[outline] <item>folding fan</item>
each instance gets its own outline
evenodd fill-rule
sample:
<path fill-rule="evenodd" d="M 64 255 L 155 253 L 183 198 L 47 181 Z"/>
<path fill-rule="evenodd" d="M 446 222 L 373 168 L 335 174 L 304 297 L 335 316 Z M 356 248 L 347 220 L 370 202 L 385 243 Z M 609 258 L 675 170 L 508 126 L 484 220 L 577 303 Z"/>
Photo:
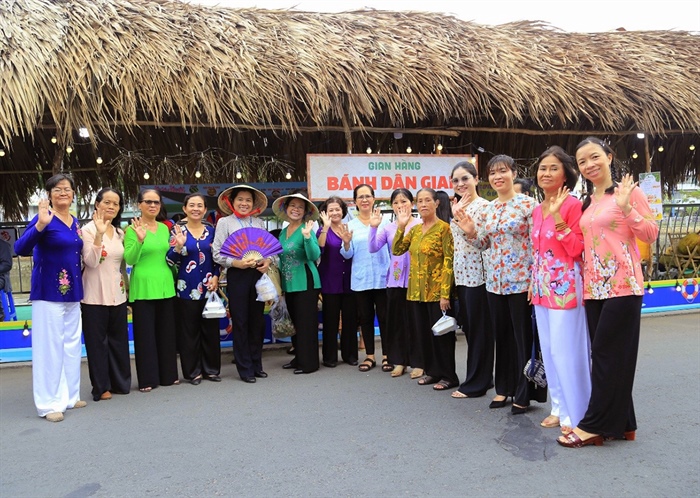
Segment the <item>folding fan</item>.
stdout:
<path fill-rule="evenodd" d="M 251 227 L 245 227 L 231 234 L 222 245 L 220 253 L 227 257 L 241 260 L 251 256 L 257 259 L 263 259 L 283 252 L 283 248 L 277 239 L 267 231 L 259 228 Z"/>

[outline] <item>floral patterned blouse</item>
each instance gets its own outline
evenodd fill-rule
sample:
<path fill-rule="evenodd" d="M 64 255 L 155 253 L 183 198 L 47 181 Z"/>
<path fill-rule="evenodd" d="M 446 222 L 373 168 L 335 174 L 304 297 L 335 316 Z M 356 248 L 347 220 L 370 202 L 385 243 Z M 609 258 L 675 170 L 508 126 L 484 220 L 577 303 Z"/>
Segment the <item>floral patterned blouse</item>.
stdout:
<path fill-rule="evenodd" d="M 219 276 L 220 268 L 218 264 L 214 263 L 212 253 L 212 246 L 214 238 L 214 227 L 208 223 L 204 223 L 204 229 L 201 236 L 197 238 L 187 230 L 186 222 L 176 224 L 183 228 L 187 237 L 186 242 L 180 253 L 175 252 L 175 247 L 171 246 L 166 255 L 166 261 L 170 266 L 179 268 L 176 278 L 176 294 L 178 298 L 196 301 L 206 299 L 207 286 L 213 278 Z M 171 231 L 171 240 L 174 235 Z"/>
<path fill-rule="evenodd" d="M 454 269 L 455 285 L 459 286 L 474 287 L 480 286 L 484 284 L 486 275 L 485 270 L 485 265 L 488 260 L 489 250 L 483 252 L 471 246 L 465 239 L 463 230 L 452 220 L 450 224 L 454 239 Z M 485 208 L 489 204 L 488 200 L 478 197 L 467 205 L 465 211 L 472 219 L 477 220 L 482 216 Z"/>
<path fill-rule="evenodd" d="M 486 266 L 486 287 L 489 292 L 502 295 L 506 295 L 527 292 L 530 284 L 531 275 L 532 253 L 530 234 L 532 222 L 532 213 L 536 204 L 533 199 L 522 194 L 517 194 L 505 203 L 495 199 L 484 208 L 482 216 L 477 221 L 477 236 L 473 239 L 464 238 L 469 243 L 480 250 L 491 249 Z"/>
<path fill-rule="evenodd" d="M 453 254 L 454 250 L 453 239 L 449 224 L 439 219 L 423 234 L 423 224 L 416 225 L 404 235 L 405 228 L 396 232 L 392 248 L 392 253 L 398 256 L 410 251 L 410 265 L 407 296 L 407 301 L 436 302 L 442 298 L 449 299 L 453 280 Z"/>
<path fill-rule="evenodd" d="M 631 295 L 643 296 L 643 276 L 640 257 L 635 238 L 647 243 L 651 243 L 656 240 L 659 230 L 645 195 L 641 189 L 637 187 L 631 192 L 630 201 L 632 209 L 626 217 L 616 203 L 613 195 L 604 195 L 598 202 L 592 197 L 590 206 L 583 212 L 580 223 L 584 239 L 584 300 L 598 300 Z"/>
<path fill-rule="evenodd" d="M 14 249 L 17 254 L 23 256 L 33 256 L 30 297 L 31 301 L 40 300 L 55 302 L 79 302 L 83 297 L 83 289 L 81 271 L 81 253 L 83 245 L 82 234 L 78 221 L 73 216 L 70 227 L 60 220 L 58 216 L 54 216 L 50 223 L 40 232 L 35 227 L 38 220 L 38 214 L 30 222 L 22 236 L 15 243 Z"/>
<path fill-rule="evenodd" d="M 532 233 L 533 251 L 532 304 L 552 309 L 574 309 L 581 300 L 581 296 L 577 296 L 575 287 L 576 277 L 581 271 L 583 244 L 583 238 L 579 224 L 581 216 L 581 201 L 570 195 L 563 203 L 560 209 L 560 216 L 569 228 L 559 232 L 555 228 L 554 218 L 550 215 L 543 219 L 542 206 L 538 205 L 533 212 L 533 229 Z"/>

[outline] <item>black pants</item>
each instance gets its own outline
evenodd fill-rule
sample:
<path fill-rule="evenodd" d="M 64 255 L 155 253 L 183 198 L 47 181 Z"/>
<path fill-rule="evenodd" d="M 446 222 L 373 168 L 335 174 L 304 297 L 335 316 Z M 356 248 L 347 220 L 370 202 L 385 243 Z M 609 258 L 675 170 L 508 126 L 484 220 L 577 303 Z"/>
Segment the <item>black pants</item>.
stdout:
<path fill-rule="evenodd" d="M 338 362 L 337 339 L 342 312 L 342 332 L 340 341 L 341 347 L 341 354 L 343 361 L 350 363 L 358 360 L 357 323 L 356 298 L 352 292 L 343 294 L 323 294 L 323 336 L 322 354 L 324 362 Z"/>
<path fill-rule="evenodd" d="M 202 312 L 207 302 L 206 298 L 197 301 L 186 299 L 176 298 L 176 307 L 178 342 L 178 346 L 183 377 L 190 380 L 202 375 L 206 376 L 219 375 L 221 366 L 221 355 L 218 319 L 208 319 L 202 317 Z"/>
<path fill-rule="evenodd" d="M 255 285 L 262 275 L 257 269 L 251 268 L 242 269 L 230 268 L 227 272 L 227 292 L 232 323 L 233 349 L 237 370 L 241 378 L 254 377 L 255 372 L 263 372 L 262 355 L 265 328 L 264 313 L 264 302 L 257 301 L 257 293 Z"/>
<path fill-rule="evenodd" d="M 493 385 L 494 351 L 494 343 L 486 289 L 484 284 L 476 287 L 457 286 L 456 289 L 459 301 L 460 320 L 467 342 L 467 364 L 465 381 L 459 386 L 459 391 L 471 397 L 483 396 Z"/>
<path fill-rule="evenodd" d="M 455 332 L 450 332 L 441 336 L 434 336 L 432 332 L 432 326 L 442 315 L 439 302 L 418 302 L 410 301 L 409 305 L 413 311 L 413 316 L 417 333 L 420 338 L 425 362 L 423 366 L 416 366 L 424 369 L 426 374 L 439 380 L 443 380 L 455 386 L 458 382 L 458 377 L 456 373 L 455 358 L 455 350 L 456 336 Z"/>
<path fill-rule="evenodd" d="M 625 296 L 603 300 L 585 300 L 585 308 L 591 340 L 592 366 L 592 388 L 590 401 L 585 416 L 577 426 L 587 432 L 607 436 L 621 437 L 625 431 L 633 431 L 637 429 L 632 393 L 639 345 L 641 320 L 642 296 Z"/>
<path fill-rule="evenodd" d="M 295 357 L 292 361 L 294 367 L 308 373 L 319 369 L 318 310 L 318 300 L 319 290 L 312 288 L 306 291 L 294 292 L 286 292 L 285 297 L 290 316 L 296 331 L 295 350 Z"/>
<path fill-rule="evenodd" d="M 93 401 L 99 401 L 101 395 L 108 391 L 121 394 L 129 393 L 131 385 L 131 367 L 129 349 L 127 314 L 127 303 L 116 306 L 109 306 L 81 304 L 84 341 L 87 354 L 89 374 L 92 386 Z"/>
<path fill-rule="evenodd" d="M 420 341 L 415 331 L 414 321 L 410 317 L 409 305 L 406 298 L 407 288 L 387 288 L 387 324 L 388 360 L 390 364 L 416 367 L 416 363 L 422 363 L 422 358 Z"/>
<path fill-rule="evenodd" d="M 374 325 L 375 311 L 379 326 L 381 342 L 382 352 L 385 356 L 389 348 L 386 338 L 387 330 L 386 322 L 387 300 L 386 289 L 371 289 L 373 290 L 359 291 L 355 291 L 359 321 L 367 355 L 375 355 L 375 329 Z"/>
<path fill-rule="evenodd" d="M 524 406 L 529 406 L 531 400 L 545 403 L 547 396 L 547 389 L 538 387 L 524 376 L 523 370 L 527 361 L 531 356 L 533 340 L 531 308 L 527 300 L 527 293 L 522 293 L 503 295 L 487 292 L 488 302 L 496 344 L 495 357 L 495 380 L 496 394 L 504 396 L 513 396 L 515 405 Z"/>
<path fill-rule="evenodd" d="M 175 326 L 175 298 L 153 300 L 136 300 L 131 304 L 133 312 L 133 327 L 135 358 L 136 368 L 139 388 L 163 386 L 172 385 L 178 378 L 176 337 Z"/>

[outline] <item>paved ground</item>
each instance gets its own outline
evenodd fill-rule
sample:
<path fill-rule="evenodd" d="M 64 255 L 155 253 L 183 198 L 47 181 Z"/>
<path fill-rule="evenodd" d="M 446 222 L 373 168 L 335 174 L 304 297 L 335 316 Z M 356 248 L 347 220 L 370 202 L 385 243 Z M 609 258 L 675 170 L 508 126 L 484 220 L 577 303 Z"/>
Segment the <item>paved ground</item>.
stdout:
<path fill-rule="evenodd" d="M 512 416 L 508 409 L 488 410 L 490 395 L 476 400 L 457 400 L 411 381 L 407 375 L 394 380 L 377 368 L 366 374 L 346 365 L 298 377 L 280 367 L 290 358 L 281 350 L 265 351 L 264 363 L 270 377 L 250 386 L 239 381 L 228 354 L 224 355 L 223 382 L 160 388 L 147 395 L 137 391 L 66 413 L 66 421 L 52 424 L 36 416 L 32 400 L 30 367 L 0 368 L 0 497 L 166 496 L 297 496 L 301 497 L 372 496 L 694 496 L 700 495 L 700 314 L 643 317 L 641 350 L 634 394 L 639 426 L 637 442 L 610 442 L 599 448 L 565 449 L 555 444 L 556 429 L 540 429 L 539 422 L 547 413 L 548 405 L 539 405 L 524 415 Z M 458 372 L 464 375 L 465 340 L 458 342 Z M 87 370 L 84 364 L 82 388 L 83 399 L 91 400 Z"/>

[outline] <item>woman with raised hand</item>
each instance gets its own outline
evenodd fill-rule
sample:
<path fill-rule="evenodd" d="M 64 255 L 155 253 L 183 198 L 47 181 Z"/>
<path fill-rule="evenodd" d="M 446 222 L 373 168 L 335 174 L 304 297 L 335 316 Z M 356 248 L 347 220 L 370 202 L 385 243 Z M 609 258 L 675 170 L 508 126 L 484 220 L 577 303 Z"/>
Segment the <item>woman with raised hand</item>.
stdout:
<path fill-rule="evenodd" d="M 127 264 L 132 265 L 129 290 L 129 299 L 133 314 L 133 329 L 135 360 L 139 389 L 143 393 L 149 392 L 160 385 L 167 386 L 179 384 L 178 378 L 175 312 L 175 290 L 173 274 L 166 260 L 166 255 L 169 249 L 170 234 L 166 225 L 155 220 L 161 211 L 162 199 L 160 193 L 154 189 L 147 189 L 139 192 L 137 202 L 142 216 L 134 218 L 125 233 L 125 249 L 124 258 Z"/>
<path fill-rule="evenodd" d="M 490 249 L 486 266 L 486 285 L 489 308 L 496 345 L 495 382 L 496 394 L 488 408 L 506 407 L 507 397 L 513 397 L 512 414 L 524 414 L 532 401 L 545 402 L 547 397 L 547 389 L 538 387 L 524 376 L 523 369 L 531 355 L 533 336 L 531 315 L 533 310 L 528 302 L 528 291 L 531 279 L 532 246 L 530 237 L 533 211 L 536 204 L 534 200 L 522 194 L 516 194 L 512 185 L 517 173 L 515 161 L 507 155 L 497 155 L 488 162 L 487 167 L 490 184 L 498 196 L 484 208 L 482 216 L 475 220 L 462 208 L 455 209 L 455 221 L 463 231 L 465 240 L 479 250 Z"/>
<path fill-rule="evenodd" d="M 432 327 L 450 308 L 450 297 L 453 280 L 453 239 L 449 224 L 438 218 L 436 211 L 439 203 L 436 192 L 429 188 L 423 188 L 416 194 L 416 204 L 422 223 L 414 225 L 409 231 L 405 230 L 412 218 L 410 206 L 403 206 L 398 209 L 397 220 L 397 229 L 392 247 L 392 253 L 398 256 L 410 251 L 410 264 L 407 299 L 410 303 L 413 313 L 414 326 L 421 339 L 425 362 L 425 376 L 418 381 L 419 385 L 434 385 L 433 390 L 443 391 L 457 386 L 459 382 L 455 368 L 455 332 L 451 331 L 436 337 L 432 332 Z"/>
<path fill-rule="evenodd" d="M 256 282 L 269 270 L 272 259 L 266 258 L 259 260 L 253 257 L 235 259 L 221 254 L 222 246 L 229 236 L 239 230 L 249 227 L 265 229 L 265 222 L 257 216 L 267 208 L 268 200 L 264 193 L 248 185 L 236 185 L 223 190 L 218 198 L 218 207 L 224 217 L 220 218 L 217 224 L 212 248 L 214 261 L 226 269 L 226 286 L 233 330 L 233 350 L 238 374 L 244 383 L 255 383 L 257 378 L 267 378 L 268 374 L 263 369 L 262 356 L 265 328 L 264 309 L 265 303 L 257 300 Z"/>
<path fill-rule="evenodd" d="M 22 236 L 15 243 L 15 252 L 21 256 L 33 256 L 33 263 L 30 296 L 32 303 L 32 371 L 34 400 L 38 415 L 52 422 L 62 422 L 66 409 L 86 407 L 86 401 L 80 400 L 81 328 L 80 302 L 83 297 L 83 288 L 81 274 L 81 253 L 83 245 L 81 230 L 77 219 L 70 214 L 70 208 L 73 201 L 75 186 L 72 177 L 58 173 L 47 180 L 45 187 L 48 198 L 40 199 L 37 215 L 31 220 Z"/>
<path fill-rule="evenodd" d="M 217 292 L 220 267 L 214 261 L 212 255 L 212 246 L 214 238 L 214 227 L 202 219 L 206 214 L 206 199 L 202 193 L 194 193 L 185 197 L 183 208 L 187 220 L 176 223 L 172 230 L 172 245 L 167 254 L 168 264 L 177 268 L 176 295 L 176 310 L 178 341 L 180 360 L 183 377 L 193 385 L 199 385 L 203 377 L 214 382 L 220 382 L 221 357 L 218 319 L 203 318 L 202 313 L 207 301 L 209 292 Z"/>
<path fill-rule="evenodd" d="M 488 250 L 483 252 L 473 247 L 466 242 L 463 231 L 458 225 L 454 216 L 450 225 L 454 239 L 454 259 L 453 264 L 457 298 L 459 303 L 460 322 L 467 341 L 466 377 L 457 390 L 452 393 L 452 398 L 474 398 L 483 396 L 493 387 L 494 343 L 485 282 L 485 262 L 488 258 Z M 450 175 L 455 195 L 453 210 L 462 209 L 473 219 L 478 219 L 490 202 L 479 196 L 477 187 L 479 180 L 477 171 L 473 163 L 464 161 L 455 165 Z"/>
<path fill-rule="evenodd" d="M 425 364 L 421 340 L 416 331 L 412 321 L 407 319 L 409 311 L 406 298 L 407 294 L 410 263 L 410 255 L 406 253 L 399 256 L 391 255 L 386 279 L 387 305 L 387 323 L 386 332 L 388 336 L 386 340 L 389 349 L 387 353 L 388 361 L 394 368 L 391 373 L 392 377 L 400 377 L 408 366 L 414 367 L 410 378 L 417 378 L 423 375 Z M 370 219 L 369 244 L 370 254 L 392 247 L 397 229 L 397 221 L 379 228 L 382 222 L 382 216 L 379 208 L 375 208 Z M 390 202 L 396 216 L 403 207 L 411 209 L 413 205 L 413 195 L 405 188 L 395 189 L 390 198 Z M 413 226 L 421 222 L 412 216 L 404 231 L 409 231 Z"/>
<path fill-rule="evenodd" d="M 573 158 L 560 147 L 552 146 L 542 153 L 537 164 L 536 185 L 544 194 L 544 201 L 533 210 L 533 224 L 532 237 L 534 262 L 531 290 L 531 299 L 536 315 L 538 334 L 551 402 L 551 413 L 539 424 L 544 427 L 561 427 L 562 432 L 567 433 L 578 424 L 586 410 L 591 391 L 590 370 L 590 347 L 583 301 L 582 260 L 583 238 L 579 224 L 581 213 L 581 201 L 568 194 L 578 181 L 578 175 Z"/>
<path fill-rule="evenodd" d="M 610 146 L 598 138 L 588 137 L 576 147 L 576 162 L 587 183 L 587 194 L 582 206 L 583 212 L 580 221 L 584 244 L 583 295 L 591 344 L 592 374 L 591 396 L 584 417 L 570 433 L 557 439 L 561 445 L 574 448 L 592 444 L 602 445 L 604 438 L 635 439 L 637 426 L 632 394 L 640 336 L 641 310 L 644 292 L 642 267 L 636 239 L 650 244 L 656 240 L 659 230 L 645 195 L 637 186 L 630 174 L 624 175 L 619 182 L 614 181 L 612 172 L 614 156 Z"/>
<path fill-rule="evenodd" d="M 323 365 L 334 369 L 338 360 L 337 346 L 339 327 L 342 312 L 342 331 L 340 341 L 341 356 L 343 361 L 351 365 L 358 365 L 357 321 L 356 300 L 350 286 L 351 282 L 352 260 L 344 258 L 339 252 L 343 243 L 342 234 L 347 233 L 342 221 L 347 214 L 347 205 L 342 199 L 334 196 L 325 201 L 321 207 L 320 217 L 323 225 L 317 232 L 318 243 L 321 250 L 321 258 L 318 267 L 321 283 L 321 293 L 323 301 L 323 340 L 322 351 Z"/>
<path fill-rule="evenodd" d="M 318 316 L 318 298 L 321 285 L 320 277 L 315 262 L 321 254 L 317 238 L 313 232 L 314 221 L 319 217 L 318 210 L 315 205 L 301 194 L 293 194 L 279 197 L 273 204 L 273 212 L 281 219 L 290 223 L 281 231 L 279 239 L 284 251 L 280 256 L 280 265 L 281 283 L 289 313 L 296 332 L 295 349 L 295 358 L 282 367 L 286 369 L 294 369 L 294 374 L 307 374 L 317 371 L 319 367 Z"/>
<path fill-rule="evenodd" d="M 93 220 L 82 228 L 84 246 L 82 252 L 84 267 L 82 279 L 84 288 L 84 296 L 81 306 L 83 322 L 83 332 L 94 401 L 111 399 L 113 393 L 126 394 L 130 392 L 131 382 L 131 365 L 128 334 L 126 277 L 122 270 L 124 251 L 124 233 L 120 225 L 124 203 L 122 193 L 112 188 L 104 188 L 96 194 Z"/>
<path fill-rule="evenodd" d="M 373 187 L 366 184 L 360 184 L 354 188 L 353 196 L 359 215 L 348 223 L 341 254 L 345 258 L 352 258 L 352 270 L 351 287 L 356 297 L 359 320 L 367 357 L 358 367 L 360 371 L 367 372 L 376 366 L 375 351 L 375 331 L 374 322 L 376 314 L 380 332 L 383 357 L 381 370 L 391 372 L 393 368 L 387 357 L 389 346 L 387 339 L 386 313 L 387 309 L 386 278 L 389 266 L 389 249 L 383 249 L 375 253 L 369 252 L 369 241 L 370 221 L 375 200 Z"/>

